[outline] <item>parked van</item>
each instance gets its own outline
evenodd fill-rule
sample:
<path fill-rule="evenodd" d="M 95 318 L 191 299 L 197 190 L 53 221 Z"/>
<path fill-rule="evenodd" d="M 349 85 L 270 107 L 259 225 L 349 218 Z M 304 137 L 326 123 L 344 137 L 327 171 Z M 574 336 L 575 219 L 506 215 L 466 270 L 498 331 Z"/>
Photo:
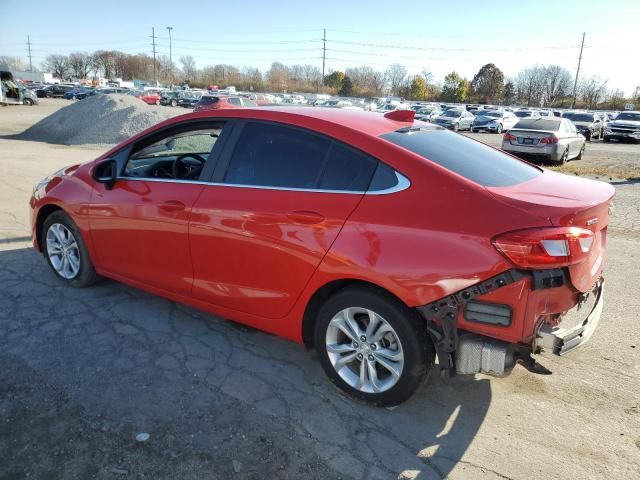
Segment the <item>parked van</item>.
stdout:
<path fill-rule="evenodd" d="M 19 82 L 15 80 L 11 71 L 5 70 L 0 70 L 0 105 L 22 104 L 23 102 L 25 87 Z"/>

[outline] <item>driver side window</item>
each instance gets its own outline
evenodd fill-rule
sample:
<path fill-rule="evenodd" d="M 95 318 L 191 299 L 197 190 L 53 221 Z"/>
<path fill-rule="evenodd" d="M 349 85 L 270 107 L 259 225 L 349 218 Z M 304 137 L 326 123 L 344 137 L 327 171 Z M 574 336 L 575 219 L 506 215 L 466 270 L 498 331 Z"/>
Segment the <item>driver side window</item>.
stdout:
<path fill-rule="evenodd" d="M 199 180 L 209 155 L 218 139 L 224 125 L 220 124 L 205 128 L 200 127 L 189 130 L 184 130 L 168 132 L 162 136 L 153 136 L 135 145 L 124 169 L 122 176 L 135 178 L 185 180 Z"/>

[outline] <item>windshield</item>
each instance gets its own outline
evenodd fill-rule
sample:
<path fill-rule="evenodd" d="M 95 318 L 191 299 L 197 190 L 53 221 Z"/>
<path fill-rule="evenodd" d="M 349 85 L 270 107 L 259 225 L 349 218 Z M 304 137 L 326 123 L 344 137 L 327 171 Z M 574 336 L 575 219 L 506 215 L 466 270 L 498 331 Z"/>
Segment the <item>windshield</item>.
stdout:
<path fill-rule="evenodd" d="M 481 112 L 483 113 L 478 113 L 478 116 L 490 117 L 495 118 L 500 118 L 504 115 L 503 114 L 502 112 Z"/>
<path fill-rule="evenodd" d="M 532 116 L 532 112 L 530 111 L 519 111 L 515 112 L 515 115 L 520 118 L 524 118 Z"/>
<path fill-rule="evenodd" d="M 449 110 L 445 112 L 444 112 L 442 116 L 446 117 L 450 117 L 457 118 L 461 116 L 461 112 L 454 110 Z"/>
<path fill-rule="evenodd" d="M 615 120 L 623 120 L 636 121 L 640 121 L 640 112 L 622 112 L 617 116 Z"/>
<path fill-rule="evenodd" d="M 541 170 L 523 161 L 514 158 L 486 145 L 461 135 L 456 134 L 444 129 L 436 130 L 422 130 L 408 133 L 399 131 L 383 134 L 381 138 L 413 152 L 432 162 L 436 163 L 449 170 L 481 185 L 490 187 L 515 185 L 531 179 L 541 174 Z"/>
<path fill-rule="evenodd" d="M 589 114 L 581 113 L 564 113 L 563 117 L 573 121 L 584 122 L 592 122 L 595 120 L 594 119 L 593 115 Z"/>

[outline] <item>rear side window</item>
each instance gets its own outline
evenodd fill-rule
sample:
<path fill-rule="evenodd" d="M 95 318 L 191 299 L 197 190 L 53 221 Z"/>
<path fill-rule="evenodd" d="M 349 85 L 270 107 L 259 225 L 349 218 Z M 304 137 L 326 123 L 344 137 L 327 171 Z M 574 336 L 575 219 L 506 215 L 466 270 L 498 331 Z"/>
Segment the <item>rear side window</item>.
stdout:
<path fill-rule="evenodd" d="M 241 101 L 240 99 L 235 97 L 232 97 L 227 99 L 228 103 L 232 104 L 233 105 L 241 105 Z"/>
<path fill-rule="evenodd" d="M 366 191 L 371 181 L 377 162 L 378 161 L 360 152 L 340 144 L 334 143 L 330 150 L 322 175 L 319 187 L 321 189 L 347 191 Z"/>
<path fill-rule="evenodd" d="M 330 140 L 296 129 L 275 125 L 259 123 L 247 123 L 244 128 L 233 152 L 225 179 L 225 183 L 274 187 L 311 189 L 316 188 L 329 146 Z"/>
<path fill-rule="evenodd" d="M 481 143 L 443 129 L 431 129 L 418 131 L 402 132 L 398 131 L 385 134 L 380 136 L 390 142 L 409 150 L 466 178 L 481 185 L 490 187 L 515 185 L 529 180 L 541 174 L 541 170 L 529 164 L 511 157 Z"/>

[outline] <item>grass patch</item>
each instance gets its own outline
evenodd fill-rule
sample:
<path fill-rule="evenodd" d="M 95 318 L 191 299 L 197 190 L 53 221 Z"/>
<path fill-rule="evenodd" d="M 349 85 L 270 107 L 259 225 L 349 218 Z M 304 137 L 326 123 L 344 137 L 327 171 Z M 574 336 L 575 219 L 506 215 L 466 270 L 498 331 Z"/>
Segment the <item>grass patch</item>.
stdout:
<path fill-rule="evenodd" d="M 615 166 L 611 167 L 599 166 L 589 166 L 570 164 L 559 166 L 545 166 L 545 168 L 562 173 L 582 176 L 599 177 L 610 179 L 640 180 L 640 168 L 631 166 Z"/>

